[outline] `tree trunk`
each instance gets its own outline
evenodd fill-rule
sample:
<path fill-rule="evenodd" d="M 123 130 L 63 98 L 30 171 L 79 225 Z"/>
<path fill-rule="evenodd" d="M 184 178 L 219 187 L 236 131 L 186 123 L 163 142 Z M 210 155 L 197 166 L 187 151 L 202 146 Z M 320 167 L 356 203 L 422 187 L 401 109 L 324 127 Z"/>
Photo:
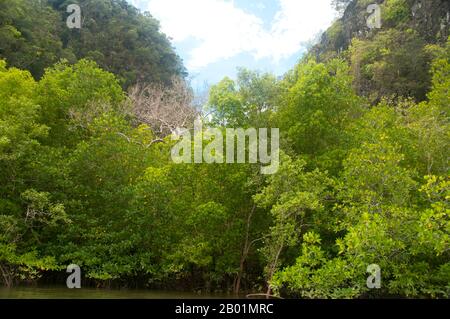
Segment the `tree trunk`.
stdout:
<path fill-rule="evenodd" d="M 250 234 L 250 229 L 252 217 L 256 208 L 257 207 L 254 203 L 253 206 L 247 217 L 246 229 L 246 233 L 244 245 L 241 256 L 240 263 L 239 271 L 234 285 L 234 293 L 239 295 L 241 283 L 242 277 L 244 272 L 245 262 L 250 250 L 251 246 L 251 244 L 249 240 Z"/>
<path fill-rule="evenodd" d="M 266 294 L 266 299 L 268 299 L 272 292 L 271 288 L 270 283 L 276 270 L 276 266 L 278 262 L 279 257 L 284 246 L 285 245 L 281 244 L 272 263 L 270 267 L 269 274 L 268 278 L 267 283 L 268 288 Z"/>
<path fill-rule="evenodd" d="M 2 274 L 5 285 L 8 288 L 10 288 L 12 285 L 13 280 L 11 274 L 7 271 L 7 267 L 0 265 L 0 270 Z"/>

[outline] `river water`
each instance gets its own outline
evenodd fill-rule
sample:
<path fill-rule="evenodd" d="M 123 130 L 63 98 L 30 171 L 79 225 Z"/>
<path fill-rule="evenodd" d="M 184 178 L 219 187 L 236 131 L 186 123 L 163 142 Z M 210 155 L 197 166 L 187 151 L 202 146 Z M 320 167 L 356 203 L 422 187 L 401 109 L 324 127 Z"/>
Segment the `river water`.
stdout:
<path fill-rule="evenodd" d="M 0 299 L 79 299 L 190 299 L 221 298 L 231 299 L 237 297 L 233 295 L 219 294 L 198 294 L 190 292 L 181 292 L 169 291 L 122 289 L 96 289 L 92 288 L 70 289 L 63 287 L 22 287 L 4 288 L 0 287 Z"/>

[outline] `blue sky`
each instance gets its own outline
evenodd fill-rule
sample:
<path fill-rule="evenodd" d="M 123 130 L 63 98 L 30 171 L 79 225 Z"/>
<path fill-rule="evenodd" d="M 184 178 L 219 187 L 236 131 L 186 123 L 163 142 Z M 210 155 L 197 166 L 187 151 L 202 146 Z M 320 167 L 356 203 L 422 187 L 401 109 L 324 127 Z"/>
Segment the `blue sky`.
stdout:
<path fill-rule="evenodd" d="M 128 0 L 144 11 L 148 11 L 161 22 L 162 31 L 172 38 L 172 42 L 178 53 L 182 57 L 191 77 L 194 89 L 202 90 L 205 84 L 215 84 L 226 76 L 234 78 L 238 67 L 244 67 L 281 75 L 294 66 L 305 51 L 309 43 L 330 25 L 336 16 L 331 4 L 331 0 Z"/>

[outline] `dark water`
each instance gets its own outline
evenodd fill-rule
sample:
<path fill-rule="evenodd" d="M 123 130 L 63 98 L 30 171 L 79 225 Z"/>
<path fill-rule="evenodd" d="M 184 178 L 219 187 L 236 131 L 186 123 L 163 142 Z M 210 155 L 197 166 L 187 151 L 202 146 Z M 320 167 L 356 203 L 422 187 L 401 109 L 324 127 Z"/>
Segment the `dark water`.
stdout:
<path fill-rule="evenodd" d="M 95 289 L 89 288 L 73 289 L 69 289 L 65 287 L 24 287 L 4 288 L 0 287 L 0 299 L 78 299 L 193 299 L 216 298 L 228 298 L 226 299 L 237 298 L 233 295 L 217 294 L 199 294 L 188 292 L 161 291 L 149 290 L 129 290 L 123 289 L 119 290 L 109 289 Z"/>

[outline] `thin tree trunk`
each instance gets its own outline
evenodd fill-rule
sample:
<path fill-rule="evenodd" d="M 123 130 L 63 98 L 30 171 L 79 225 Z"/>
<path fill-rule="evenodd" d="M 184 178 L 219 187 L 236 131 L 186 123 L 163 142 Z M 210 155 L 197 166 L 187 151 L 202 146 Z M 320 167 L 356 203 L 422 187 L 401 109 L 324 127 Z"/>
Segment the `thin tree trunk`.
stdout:
<path fill-rule="evenodd" d="M 284 248 L 284 244 L 282 244 L 280 245 L 274 260 L 273 261 L 270 268 L 269 275 L 267 282 L 268 290 L 267 288 L 266 297 L 267 295 L 266 299 L 268 299 L 272 292 L 271 288 L 270 283 L 271 282 L 276 269 L 276 266 L 278 262 L 279 257 L 283 248 Z"/>
<path fill-rule="evenodd" d="M 241 282 L 244 271 L 245 263 L 246 259 L 248 256 L 251 246 L 251 244 L 249 240 L 250 234 L 250 228 L 252 217 L 256 208 L 256 204 L 253 204 L 253 206 L 250 212 L 247 217 L 246 231 L 246 235 L 241 257 L 240 262 L 239 272 L 235 281 L 234 290 L 234 294 L 239 294 L 240 290 Z"/>
<path fill-rule="evenodd" d="M 4 280 L 6 287 L 10 288 L 12 285 L 12 279 L 10 275 L 8 275 L 7 271 L 5 269 L 1 264 L 0 266 L 0 270 L 4 279 Z"/>

